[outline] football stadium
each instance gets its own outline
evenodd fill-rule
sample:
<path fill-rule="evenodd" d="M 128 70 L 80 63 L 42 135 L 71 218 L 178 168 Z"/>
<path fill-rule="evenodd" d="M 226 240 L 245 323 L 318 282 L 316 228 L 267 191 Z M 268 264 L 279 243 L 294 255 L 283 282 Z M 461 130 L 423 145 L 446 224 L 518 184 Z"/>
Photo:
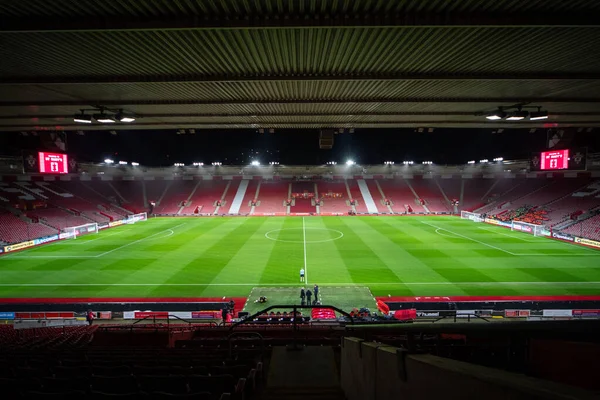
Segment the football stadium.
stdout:
<path fill-rule="evenodd" d="M 600 392 L 595 365 L 600 355 L 600 55 L 599 3 L 591 0 L 472 1 L 198 0 L 29 0 L 0 3 L 0 391 L 9 399 L 99 399 L 304 400 L 481 399 L 593 400 Z"/>

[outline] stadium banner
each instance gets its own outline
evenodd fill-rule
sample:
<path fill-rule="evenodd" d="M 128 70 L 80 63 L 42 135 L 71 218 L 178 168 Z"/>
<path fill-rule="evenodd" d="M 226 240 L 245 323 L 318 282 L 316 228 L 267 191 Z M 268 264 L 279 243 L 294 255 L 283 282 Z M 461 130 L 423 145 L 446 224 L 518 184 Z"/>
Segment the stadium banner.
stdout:
<path fill-rule="evenodd" d="M 593 317 L 597 318 L 600 317 L 600 309 L 584 309 L 580 310 L 573 310 L 573 316 L 576 317 Z M 0 319 L 2 319 L 1 316 Z"/>
<path fill-rule="evenodd" d="M 7 253 L 13 251 L 20 250 L 26 248 L 31 247 L 35 245 L 34 241 L 28 241 L 16 244 L 7 246 L 4 247 L 4 251 Z"/>
<path fill-rule="evenodd" d="M 0 312 L 0 320 L 14 320 L 15 318 L 15 313 L 13 312 Z"/>
<path fill-rule="evenodd" d="M 107 223 L 100 223 L 99 222 L 98 227 L 99 230 L 108 228 L 109 226 L 109 224 Z"/>
<path fill-rule="evenodd" d="M 523 225 L 516 222 L 513 222 L 513 229 L 525 232 L 530 233 L 533 231 L 531 227 L 527 225 Z"/>
<path fill-rule="evenodd" d="M 553 234 L 552 232 L 552 237 L 558 239 L 573 242 L 575 241 L 574 237 L 571 236 L 567 234 L 559 233 L 554 232 Z"/>
<path fill-rule="evenodd" d="M 110 311 L 101 311 L 97 313 L 98 317 L 98 319 L 101 319 L 108 320 L 112 319 L 112 312 Z"/>
<path fill-rule="evenodd" d="M 505 222 L 497 220 L 490 218 L 486 218 L 485 217 L 484 222 L 489 224 L 501 226 L 509 228 L 512 226 L 510 223 Z"/>
<path fill-rule="evenodd" d="M 34 245 L 39 245 L 50 242 L 55 241 L 59 239 L 59 235 L 52 235 L 54 236 L 50 236 L 34 240 Z"/>
<path fill-rule="evenodd" d="M 124 224 L 126 222 L 123 220 L 117 220 L 119 221 L 114 221 L 109 223 L 108 226 L 111 227 L 119 226 Z"/>
<path fill-rule="evenodd" d="M 600 248 L 600 242 L 594 240 L 576 237 L 575 238 L 575 243 L 577 243 L 593 247 L 598 248 Z"/>
<path fill-rule="evenodd" d="M 456 317 L 459 318 L 464 318 L 475 317 L 476 313 L 477 315 L 477 310 L 456 310 Z"/>
<path fill-rule="evenodd" d="M 544 236 L 548 237 L 551 236 L 551 231 L 547 229 L 543 228 L 541 231 L 541 235 Z"/>
<path fill-rule="evenodd" d="M 573 310 L 553 309 L 544 309 L 542 315 L 544 317 L 572 317 L 573 313 Z"/>
<path fill-rule="evenodd" d="M 192 317 L 192 312 L 169 312 L 168 315 L 169 319 L 178 319 L 176 318 L 185 319 L 191 319 Z"/>
<path fill-rule="evenodd" d="M 416 314 L 418 318 L 425 318 L 440 317 L 440 312 L 438 311 L 417 311 L 417 313 Z"/>
<path fill-rule="evenodd" d="M 532 314 L 530 310 L 511 310 L 507 309 L 504 314 L 506 318 L 524 317 L 528 317 Z"/>
<path fill-rule="evenodd" d="M 192 312 L 191 318 L 194 319 L 217 319 L 221 317 L 220 313 L 217 311 L 194 311 L 196 312 Z"/>
<path fill-rule="evenodd" d="M 168 319 L 169 313 L 170 312 L 162 311 L 136 311 L 133 315 L 135 319 L 140 319 L 149 317 L 156 318 L 164 319 Z"/>
<path fill-rule="evenodd" d="M 70 238 L 74 236 L 75 236 L 75 232 L 73 231 L 69 232 L 61 233 L 58 235 L 60 240 Z"/>

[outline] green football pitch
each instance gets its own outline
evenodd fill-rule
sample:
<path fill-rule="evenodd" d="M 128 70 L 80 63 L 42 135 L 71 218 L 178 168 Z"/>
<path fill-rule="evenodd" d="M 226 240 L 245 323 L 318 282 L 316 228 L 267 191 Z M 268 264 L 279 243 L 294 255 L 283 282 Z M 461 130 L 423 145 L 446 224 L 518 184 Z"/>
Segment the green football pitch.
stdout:
<path fill-rule="evenodd" d="M 452 217 L 358 217 L 259 217 L 157 218 L 35 248 L 0 257 L 0 298 L 27 297 L 187 297 L 248 296 L 254 287 L 300 287 L 299 270 L 305 266 L 309 285 L 318 284 L 322 287 L 367 287 L 374 296 L 517 295 L 600 295 L 600 251 Z"/>

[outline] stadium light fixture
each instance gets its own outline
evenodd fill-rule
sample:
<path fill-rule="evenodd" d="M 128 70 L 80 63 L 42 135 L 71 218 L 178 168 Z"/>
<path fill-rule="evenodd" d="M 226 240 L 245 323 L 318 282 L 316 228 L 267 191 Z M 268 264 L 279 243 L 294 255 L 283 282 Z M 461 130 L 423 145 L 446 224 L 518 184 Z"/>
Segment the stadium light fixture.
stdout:
<path fill-rule="evenodd" d="M 347 160 L 346 163 L 346 165 L 351 166 L 356 164 L 355 161 L 351 160 Z"/>
<path fill-rule="evenodd" d="M 113 164 L 114 162 L 114 160 L 110 159 L 108 159 L 108 158 L 104 160 L 104 163 L 107 164 Z"/>
<path fill-rule="evenodd" d="M 506 117 L 506 113 L 501 109 L 503 108 L 499 108 L 498 110 L 494 112 L 487 115 L 486 118 L 486 119 L 491 120 L 500 120 Z"/>
<path fill-rule="evenodd" d="M 96 114 L 94 115 L 94 119 L 99 122 L 102 123 L 114 123 L 116 122 L 114 116 L 101 112 L 103 113 Z"/>
<path fill-rule="evenodd" d="M 220 166 L 223 164 L 220 162 L 213 162 L 212 165 L 215 166 Z"/>
<path fill-rule="evenodd" d="M 423 161 L 422 164 L 425 165 L 431 165 L 434 163 L 431 161 Z"/>
<path fill-rule="evenodd" d="M 548 119 L 548 112 L 546 111 L 542 111 L 540 106 L 539 108 L 538 106 L 538 110 L 530 113 L 529 119 L 533 121 L 535 120 L 539 120 Z"/>
<path fill-rule="evenodd" d="M 260 162 L 256 160 L 255 160 L 251 162 L 251 165 L 254 166 L 260 166 Z"/>
<path fill-rule="evenodd" d="M 179 167 L 183 167 L 186 165 L 183 163 L 174 163 L 174 166 Z"/>
<path fill-rule="evenodd" d="M 330 161 L 326 163 L 328 164 L 326 165 L 335 165 L 338 163 L 334 161 Z"/>
<path fill-rule="evenodd" d="M 470 160 L 472 161 L 468 161 L 467 164 L 474 164 L 477 162 L 474 160 Z"/>
<path fill-rule="evenodd" d="M 117 120 L 121 121 L 119 122 L 127 123 L 134 122 L 136 119 L 134 115 L 130 113 L 123 112 L 123 110 L 119 110 L 119 111 L 116 115 Z"/>
<path fill-rule="evenodd" d="M 481 158 L 480 163 L 487 163 L 490 161 L 487 159 L 482 159 Z"/>
<path fill-rule="evenodd" d="M 522 120 L 527 117 L 529 113 L 527 111 L 523 111 L 520 106 L 517 111 L 510 112 L 507 116 L 506 120 L 511 121 L 515 121 Z"/>
<path fill-rule="evenodd" d="M 128 162 L 126 161 L 119 161 L 119 163 L 117 164 L 122 165 L 128 165 Z"/>
<path fill-rule="evenodd" d="M 194 161 L 193 166 L 203 166 L 204 164 L 200 162 L 195 162 Z"/>
<path fill-rule="evenodd" d="M 403 161 L 403 164 L 406 165 L 412 165 L 415 163 L 412 161 Z"/>
<path fill-rule="evenodd" d="M 134 166 L 138 166 L 141 165 L 137 162 L 132 162 L 131 165 Z"/>
<path fill-rule="evenodd" d="M 498 158 L 494 158 L 493 161 L 498 162 L 500 162 L 504 160 L 502 157 L 496 157 Z"/>
<path fill-rule="evenodd" d="M 279 165 L 279 162 L 272 161 L 268 163 L 271 165 Z"/>
<path fill-rule="evenodd" d="M 74 117 L 74 122 L 90 124 L 92 123 L 92 117 L 89 115 L 85 115 L 83 110 L 82 109 L 81 114 L 76 114 Z"/>
<path fill-rule="evenodd" d="M 392 161 L 386 161 L 385 160 L 384 165 L 394 165 L 394 162 Z"/>

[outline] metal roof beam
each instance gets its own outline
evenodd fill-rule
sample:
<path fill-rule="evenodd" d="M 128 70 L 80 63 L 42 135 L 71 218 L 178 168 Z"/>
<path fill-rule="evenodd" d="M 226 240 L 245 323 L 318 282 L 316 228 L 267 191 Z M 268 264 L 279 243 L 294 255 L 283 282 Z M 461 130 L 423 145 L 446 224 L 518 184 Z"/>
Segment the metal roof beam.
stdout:
<path fill-rule="evenodd" d="M 485 114 L 480 111 L 434 111 L 414 112 L 410 111 L 406 112 L 353 112 L 350 114 L 346 112 L 304 112 L 282 113 L 178 113 L 137 113 L 135 114 L 138 119 L 145 118 L 167 118 L 171 119 L 182 118 L 256 118 L 273 117 L 283 118 L 304 117 L 340 117 L 387 116 L 480 116 Z M 74 114 L 45 114 L 37 115 L 0 115 L 0 120 L 27 119 L 34 117 L 39 120 L 44 119 L 71 119 Z M 600 116 L 600 109 L 597 111 L 583 111 L 579 112 L 561 111 L 552 111 L 551 116 Z"/>
<path fill-rule="evenodd" d="M 352 104 L 379 103 L 493 103 L 500 105 L 506 104 L 551 103 L 600 103 L 600 97 L 593 98 L 551 97 L 523 97 L 519 98 L 509 97 L 481 98 L 399 98 L 361 98 L 351 99 L 347 98 L 337 99 L 299 99 L 277 100 L 231 100 L 227 99 L 221 100 L 163 100 L 155 99 L 149 100 L 145 99 L 135 100 L 85 100 L 63 101 L 0 101 L 0 107 L 57 106 L 89 106 L 118 107 L 136 105 L 194 105 L 259 104 Z"/>
<path fill-rule="evenodd" d="M 298 15 L 285 15 L 223 18 L 211 16 L 200 17 L 196 16 L 152 18 L 140 18 L 116 16 L 110 17 L 82 17 L 60 18 L 35 17 L 19 18 L 0 18 L 0 33 L 41 32 L 121 31 L 170 30 L 195 30 L 208 29 L 212 30 L 286 28 L 324 28 L 393 27 L 397 28 L 406 27 L 509 27 L 549 27 L 553 28 L 566 27 L 585 27 L 596 28 L 600 27 L 600 19 L 593 13 L 538 13 L 534 12 L 514 13 L 446 13 L 442 14 L 409 12 L 400 14 L 352 15 L 334 16 L 330 17 Z"/>
<path fill-rule="evenodd" d="M 150 83 L 214 83 L 237 82 L 257 82 L 261 81 L 278 82 L 329 81 L 437 81 L 441 80 L 464 81 L 500 81 L 523 80 L 535 81 L 550 80 L 600 80 L 600 73 L 555 73 L 539 72 L 537 73 L 501 73 L 467 74 L 462 75 L 452 74 L 397 73 L 393 74 L 350 74 L 346 75 L 334 74 L 296 75 L 204 75 L 179 76 L 175 75 L 127 76 L 89 76 L 17 77 L 0 79 L 0 85 L 34 85 L 67 84 L 108 84 L 112 83 L 127 84 Z"/>

